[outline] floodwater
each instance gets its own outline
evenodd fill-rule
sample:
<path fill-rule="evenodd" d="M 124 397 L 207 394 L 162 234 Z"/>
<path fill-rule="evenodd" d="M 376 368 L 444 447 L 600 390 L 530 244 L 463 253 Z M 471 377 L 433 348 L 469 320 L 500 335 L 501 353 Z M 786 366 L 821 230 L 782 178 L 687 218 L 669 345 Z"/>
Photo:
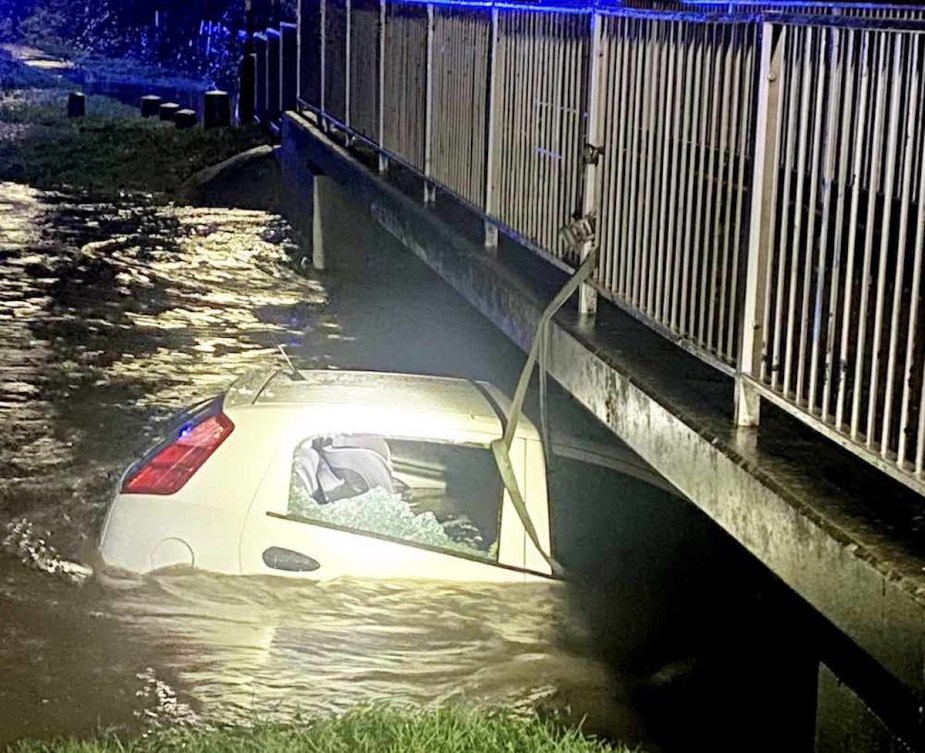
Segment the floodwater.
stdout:
<path fill-rule="evenodd" d="M 239 578 L 179 571 L 133 580 L 100 570 L 93 549 L 110 493 L 123 469 L 175 410 L 222 389 L 248 368 L 277 362 L 276 345 L 287 344 L 300 367 L 371 368 L 483 378 L 512 393 L 524 356 L 415 259 L 345 204 L 326 249 L 333 268 L 324 274 L 296 270 L 296 247 L 284 220 L 262 212 L 163 206 L 141 195 L 108 200 L 0 184 L 0 670 L 0 744 L 26 736 L 87 735 L 111 725 L 137 732 L 152 724 L 254 721 L 333 711 L 376 700 L 404 703 L 468 702 L 556 714 L 612 738 L 644 742 L 650 749 L 734 749 L 748 733 L 748 750 L 794 749 L 811 717 L 813 664 L 772 637 L 789 617 L 784 597 L 688 503 L 633 477 L 571 461 L 550 461 L 558 556 L 576 575 L 575 583 L 517 587 L 340 580 L 314 585 L 273 578 Z M 601 443 L 613 441 L 562 394 L 552 393 L 553 426 Z"/>

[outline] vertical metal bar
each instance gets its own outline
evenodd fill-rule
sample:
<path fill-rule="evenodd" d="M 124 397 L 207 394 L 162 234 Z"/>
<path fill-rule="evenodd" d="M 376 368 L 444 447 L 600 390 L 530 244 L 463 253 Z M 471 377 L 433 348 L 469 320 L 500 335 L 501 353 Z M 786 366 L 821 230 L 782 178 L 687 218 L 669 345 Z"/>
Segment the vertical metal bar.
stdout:
<path fill-rule="evenodd" d="M 541 247 L 550 248 L 551 244 L 547 239 L 545 223 L 541 223 L 538 209 L 540 189 L 539 177 L 544 155 L 539 154 L 541 134 L 540 124 L 542 115 L 544 75 L 541 44 L 552 30 L 547 25 L 553 18 L 551 14 L 539 13 L 533 15 L 534 26 L 527 38 L 529 57 L 527 69 L 530 73 L 527 104 L 526 134 L 528 134 L 525 171 L 521 227 L 524 233 Z"/>
<path fill-rule="evenodd" d="M 582 140 L 584 134 L 581 122 L 582 98 L 582 84 L 586 84 L 586 71 L 583 67 L 582 48 L 582 39 L 587 32 L 589 22 L 586 19 L 584 29 L 579 26 L 582 19 L 578 16 L 565 17 L 565 30 L 563 35 L 566 42 L 569 75 L 567 84 L 563 91 L 562 111 L 568 114 L 568 125 L 567 138 L 561 149 L 569 214 L 576 211 L 581 212 L 583 199 Z"/>
<path fill-rule="evenodd" d="M 896 369 L 898 341 L 901 335 L 900 324 L 901 303 L 903 297 L 909 212 L 912 204 L 912 153 L 917 135 L 919 78 L 918 61 L 919 45 L 915 38 L 910 37 L 909 71 L 903 83 L 905 91 L 913 94 L 909 97 L 903 150 L 904 156 L 900 195 L 901 203 L 897 248 L 897 266 L 894 278 L 889 347 L 884 404 L 884 421 L 881 440 L 881 452 L 885 458 L 888 449 L 894 398 L 894 376 Z M 899 444 L 904 442 L 905 424 L 901 417 L 899 425 Z M 915 329 L 915 319 L 910 317 L 907 330 Z M 914 287 L 910 296 L 910 306 L 916 295 Z M 903 459 L 897 456 L 898 465 L 903 468 Z M 901 416 L 904 404 L 900 406 Z"/>
<path fill-rule="evenodd" d="M 882 158 L 883 115 L 885 90 L 887 86 L 885 67 L 886 42 L 882 32 L 877 32 L 879 50 L 877 68 L 876 94 L 874 112 L 873 141 L 870 164 L 870 180 L 868 186 L 868 201 L 861 282 L 861 295 L 859 308 L 855 370 L 854 392 L 852 401 L 851 438 L 857 440 L 859 431 L 862 384 L 866 338 L 870 271 L 871 263 L 876 205 L 875 197 L 880 185 L 880 170 Z"/>
<path fill-rule="evenodd" d="M 828 45 L 829 93 L 826 116 L 827 124 L 823 157 L 821 231 L 817 261 L 816 280 L 812 326 L 812 346 L 809 375 L 809 391 L 808 404 L 811 412 L 816 405 L 816 397 L 819 377 L 818 370 L 819 357 L 822 346 L 822 311 L 826 273 L 832 197 L 836 166 L 836 151 L 839 129 L 839 112 L 842 98 L 847 96 L 846 108 L 850 106 L 850 94 L 846 92 L 842 81 L 841 38 L 842 34 L 839 29 L 831 28 L 827 30 Z M 837 249 L 833 249 L 833 261 L 831 267 L 831 290 L 836 291 L 838 271 Z M 819 415 L 825 420 L 828 412 L 828 383 L 823 385 L 823 397 Z"/>
<path fill-rule="evenodd" d="M 434 103 L 433 98 L 434 87 L 433 64 L 434 8 L 433 3 L 427 3 L 427 10 L 425 85 L 424 142 L 424 204 L 432 204 L 435 199 L 435 185 L 430 179 L 433 175 L 433 164 Z"/>
<path fill-rule="evenodd" d="M 525 114 L 525 88 L 523 84 L 524 63 L 526 39 L 530 31 L 525 23 L 531 14 L 519 11 L 510 11 L 514 24 L 510 40 L 514 50 L 511 75 L 509 79 L 510 86 L 505 93 L 510 97 L 512 109 L 512 119 L 508 122 L 513 124 L 510 137 L 511 149 L 511 166 L 508 179 L 510 188 L 505 205 L 505 212 L 509 223 L 517 230 L 523 232 L 517 213 L 517 208 L 523 197 L 522 185 L 525 158 L 524 149 L 526 123 Z"/>
<path fill-rule="evenodd" d="M 866 445 L 872 449 L 875 443 L 880 367 L 880 356 L 887 267 L 891 229 L 895 172 L 896 168 L 901 92 L 905 82 L 902 73 L 902 65 L 904 34 L 893 33 L 893 65 L 886 155 L 886 168 L 883 186 L 883 198 L 884 204 L 881 228 L 874 323 L 874 333 L 871 351 L 870 390 L 868 402 L 868 412 Z M 890 405 L 884 405 L 884 436 L 889 426 L 886 416 L 890 409 Z M 883 445 L 880 453 L 885 457 L 888 449 Z M 899 256 L 905 252 L 900 246 Z"/>
<path fill-rule="evenodd" d="M 747 27 L 751 40 L 746 49 L 744 69 L 746 73 L 742 100 L 744 104 L 741 129 L 739 129 L 738 168 L 736 183 L 736 198 L 734 240 L 732 260 L 730 302 L 730 320 L 727 332 L 727 352 L 730 358 L 739 356 L 739 331 L 742 325 L 739 317 L 738 294 L 741 237 L 742 239 L 742 224 L 745 220 L 747 210 L 745 206 L 746 178 L 745 174 L 746 156 L 751 149 L 752 119 L 753 110 L 752 93 L 753 70 L 755 59 L 757 36 L 756 28 L 751 24 Z M 761 369 L 766 367 L 762 360 Z"/>
<path fill-rule="evenodd" d="M 724 210 L 721 224 L 723 228 L 721 281 L 719 295 L 716 348 L 721 357 L 730 355 L 724 348 L 726 329 L 732 323 L 728 321 L 727 305 L 735 306 L 735 299 L 728 296 L 733 282 L 729 275 L 731 263 L 730 256 L 734 249 L 730 250 L 731 229 L 733 222 L 733 209 L 735 202 L 735 171 L 738 128 L 745 122 L 746 110 L 741 98 L 743 73 L 746 77 L 749 71 L 743 70 L 744 62 L 742 54 L 743 41 L 740 26 L 736 24 L 733 28 L 728 61 L 727 78 L 732 77 L 731 95 L 724 116 L 728 121 L 728 137 L 723 147 L 726 157 L 726 189 L 724 197 Z"/>
<path fill-rule="evenodd" d="M 385 95 L 386 85 L 385 73 L 386 51 L 386 0 L 379 0 L 378 56 L 378 146 L 382 149 L 385 145 L 385 105 L 386 99 Z M 380 150 L 378 161 L 379 173 L 385 173 L 388 169 L 388 160 Z"/>
<path fill-rule="evenodd" d="M 641 216 L 638 225 L 637 243 L 640 260 L 638 306 L 641 311 L 649 313 L 648 301 L 650 293 L 649 269 L 652 252 L 649 241 L 649 235 L 653 211 L 652 190 L 652 174 L 655 167 L 653 156 L 653 135 L 655 130 L 654 103 L 656 93 L 656 83 L 653 79 L 657 69 L 658 23 L 649 23 L 646 46 L 646 66 L 644 76 L 646 83 L 641 126 L 643 137 L 641 146 L 642 158 L 641 192 L 637 194 L 637 202 Z"/>
<path fill-rule="evenodd" d="M 791 244 L 787 243 L 786 233 L 790 227 L 789 216 L 790 212 L 791 178 L 794 164 L 795 138 L 797 132 L 798 116 L 797 105 L 803 79 L 801 71 L 796 64 L 799 36 L 802 30 L 795 30 L 786 44 L 787 66 L 791 72 L 786 89 L 788 115 L 785 128 L 786 138 L 783 160 L 783 174 L 780 216 L 780 237 L 777 249 L 777 265 L 773 327 L 773 334 L 770 355 L 770 382 L 773 389 L 778 390 L 782 376 L 781 357 L 785 321 L 783 312 L 786 295 L 786 275 L 788 254 L 795 252 Z M 764 378 L 764 368 L 763 364 L 762 377 Z M 765 325 L 769 324 L 766 318 Z"/>
<path fill-rule="evenodd" d="M 614 264 L 614 255 L 613 230 L 615 222 L 614 200 L 616 158 L 615 150 L 614 127 L 616 118 L 615 106 L 620 90 L 620 72 L 618 65 L 620 50 L 618 34 L 615 30 L 616 18 L 604 16 L 602 20 L 602 40 L 606 36 L 606 53 L 604 67 L 602 71 L 602 86 L 606 96 L 601 135 L 603 148 L 601 178 L 599 190 L 598 217 L 600 260 L 598 267 L 598 281 L 613 293 L 611 282 Z"/>
<path fill-rule="evenodd" d="M 638 179 L 640 139 L 641 107 L 643 96 L 643 73 L 645 65 L 645 49 L 638 43 L 639 35 L 644 33 L 644 23 L 640 20 L 638 24 L 638 33 L 634 38 L 633 52 L 634 64 L 634 77 L 632 109 L 629 115 L 630 140 L 629 145 L 629 189 L 626 233 L 627 237 L 627 296 L 632 305 L 638 306 L 637 289 L 639 248 L 636 242 L 636 222 L 639 208 L 638 195 Z"/>
<path fill-rule="evenodd" d="M 615 65 L 612 69 L 612 79 L 610 88 L 613 93 L 613 99 L 610 116 L 610 137 L 607 143 L 608 153 L 604 156 L 610 162 L 610 188 L 607 200 L 606 209 L 610 215 L 609 246 L 610 266 L 608 285 L 611 292 L 619 295 L 619 275 L 622 263 L 620 252 L 623 218 L 622 210 L 624 157 L 622 137 L 625 121 L 622 108 L 626 98 L 628 61 L 626 31 L 627 19 L 611 17 L 611 45 L 616 44 Z"/>
<path fill-rule="evenodd" d="M 699 314 L 701 314 L 704 295 L 703 286 L 703 276 L 706 263 L 706 251 L 702 246 L 702 228 L 705 222 L 704 215 L 704 193 L 707 182 L 706 175 L 707 158 L 712 99 L 715 94 L 711 82 L 715 65 L 714 55 L 715 49 L 715 24 L 704 28 L 704 52 L 703 75 L 698 91 L 702 98 L 699 110 L 699 126 L 696 143 L 697 165 L 695 176 L 696 198 L 692 225 L 688 231 L 693 237 L 693 254 L 691 269 L 689 318 L 686 332 L 690 338 L 699 340 L 701 332 Z"/>
<path fill-rule="evenodd" d="M 789 245 L 790 251 L 790 286 L 788 299 L 783 382 L 782 389 L 785 396 L 789 396 L 792 390 L 793 366 L 797 323 L 796 308 L 796 301 L 800 278 L 799 271 L 800 253 L 803 249 L 801 236 L 803 223 L 803 201 L 809 136 L 808 131 L 810 122 L 809 111 L 812 82 L 811 70 L 812 50 L 812 27 L 804 27 L 798 32 L 805 37 L 802 58 L 802 75 L 800 101 L 799 128 L 796 169 L 796 191 L 794 205 L 794 216 Z M 800 395 L 793 394 L 793 398 L 798 404 Z"/>
<path fill-rule="evenodd" d="M 903 468 L 907 452 L 907 437 L 912 389 L 914 370 L 917 366 L 915 359 L 915 344 L 918 333 L 919 305 L 919 293 L 921 284 L 923 245 L 925 241 L 925 160 L 919 159 L 920 168 L 918 184 L 917 216 L 914 246 L 912 281 L 910 291 L 910 308 L 908 320 L 905 363 L 900 421 L 900 437 L 897 458 L 898 465 Z M 922 441 L 922 416 L 917 437 L 915 472 L 921 474 L 923 452 L 925 448 Z M 920 83 L 916 88 L 910 88 L 911 96 L 916 99 L 922 97 L 922 88 Z M 915 39 L 916 55 L 920 46 L 919 40 Z M 918 74 L 917 66 L 913 66 L 913 70 Z"/>
<path fill-rule="evenodd" d="M 697 171 L 696 167 L 698 147 L 698 131 L 697 126 L 702 115 L 700 103 L 703 50 L 705 45 L 702 30 L 698 28 L 695 32 L 697 49 L 694 59 L 693 105 L 690 109 L 690 131 L 684 136 L 688 139 L 685 145 L 688 153 L 685 163 L 687 174 L 687 186 L 684 193 L 685 203 L 683 234 L 683 250 L 681 274 L 680 299 L 678 327 L 680 334 L 687 335 L 689 331 L 688 302 L 689 280 L 692 274 L 696 280 L 696 263 L 692 259 L 691 239 L 694 232 L 696 216 L 692 214 L 694 207 L 694 190 Z"/>
<path fill-rule="evenodd" d="M 322 114 L 321 123 L 322 127 L 326 128 L 327 124 L 326 111 L 326 48 L 327 44 L 326 25 L 326 8 L 327 0 L 319 0 L 320 8 L 320 110 Z"/>
<path fill-rule="evenodd" d="M 758 106 L 755 130 L 755 152 L 746 282 L 736 385 L 736 423 L 740 426 L 756 426 L 759 420 L 760 398 L 743 377 L 755 375 L 762 353 L 764 334 L 761 324 L 766 306 L 766 290 L 768 269 L 775 219 L 779 132 L 778 125 L 782 71 L 781 56 L 787 29 L 764 21 L 762 29 L 758 90 Z"/>
<path fill-rule="evenodd" d="M 705 145 L 708 150 L 707 168 L 705 176 L 706 199 L 703 216 L 703 254 L 698 321 L 698 330 L 697 339 L 700 346 L 709 349 L 709 342 L 712 338 L 712 322 L 715 299 L 716 251 L 715 237 L 717 226 L 714 205 L 718 184 L 716 165 L 718 128 L 720 121 L 719 114 L 725 102 L 726 87 L 721 84 L 722 76 L 721 55 L 724 37 L 724 27 L 715 24 L 713 58 L 713 84 L 711 94 L 711 109 L 708 139 Z M 706 326 L 709 312 L 709 327 Z"/>
<path fill-rule="evenodd" d="M 632 123 L 630 112 L 634 90 L 636 61 L 635 28 L 637 19 L 624 19 L 623 24 L 623 38 L 624 61 L 621 80 L 622 93 L 619 114 L 619 136 L 617 150 L 619 158 L 617 180 L 620 188 L 618 206 L 619 210 L 616 227 L 619 238 L 618 249 L 615 250 L 618 261 L 617 277 L 614 286 L 624 301 L 629 301 L 629 264 L 628 219 L 632 204 L 629 176 L 630 172 Z"/>
<path fill-rule="evenodd" d="M 652 314 L 658 321 L 662 321 L 664 293 L 666 286 L 667 263 L 666 254 L 666 215 L 668 193 L 670 135 L 674 101 L 673 90 L 675 82 L 672 77 L 676 48 L 675 32 L 678 26 L 670 21 L 663 22 L 664 40 L 659 80 L 661 84 L 659 94 L 660 114 L 658 120 L 660 130 L 657 163 L 660 168 L 658 198 L 657 234 L 652 249 L 657 253 L 658 265 L 651 307 Z"/>
<path fill-rule="evenodd" d="M 490 217 L 496 216 L 495 198 L 496 122 L 498 83 L 499 76 L 498 67 L 498 16 L 499 12 L 497 8 L 492 8 L 489 55 L 486 140 L 485 163 L 485 185 L 484 208 L 485 214 Z M 496 249 L 498 244 L 498 228 L 488 221 L 485 226 L 485 248 Z"/>
<path fill-rule="evenodd" d="M 865 134 L 868 128 L 868 97 L 870 64 L 869 59 L 870 33 L 865 29 L 862 33 L 859 61 L 860 79 L 857 88 L 859 93 L 856 123 L 854 129 L 854 140 L 855 148 L 852 166 L 852 195 L 848 223 L 847 254 L 839 361 L 840 378 L 836 402 L 835 427 L 841 429 L 843 425 L 845 405 L 847 398 L 847 376 L 849 341 L 849 333 L 851 329 L 852 296 L 854 272 L 854 261 L 858 223 L 859 206 L 865 145 Z"/>
<path fill-rule="evenodd" d="M 344 77 L 345 83 L 345 124 L 349 128 L 351 125 L 351 62 L 352 28 L 352 0 L 345 0 L 345 11 L 346 17 L 345 22 L 346 26 L 345 31 L 345 73 Z"/>
<path fill-rule="evenodd" d="M 711 197 L 713 210 L 710 228 L 712 239 L 710 244 L 713 262 L 709 271 L 708 315 L 705 344 L 708 351 L 721 356 L 721 335 L 723 311 L 720 301 L 724 301 L 728 261 L 726 251 L 728 247 L 722 245 L 723 225 L 723 215 L 724 195 L 722 189 L 725 161 L 729 161 L 727 149 L 727 138 L 730 128 L 729 113 L 736 94 L 735 87 L 731 83 L 731 69 L 735 39 L 735 27 L 723 27 L 721 50 L 724 62 L 721 76 L 719 108 L 720 112 L 718 137 L 720 143 L 712 145 L 717 154 L 715 173 L 711 167 L 713 186 Z"/>
<path fill-rule="evenodd" d="M 553 71 L 551 88 L 547 87 L 550 109 L 549 114 L 551 125 L 550 143 L 554 145 L 554 151 L 559 155 L 558 159 L 552 160 L 551 181 L 546 192 L 547 196 L 547 214 L 559 219 L 570 215 L 571 211 L 568 206 L 567 189 L 564 172 L 566 128 L 564 109 L 566 101 L 564 91 L 569 87 L 568 76 L 561 59 L 562 40 L 551 35 L 547 62 Z M 560 253 L 561 241 L 556 237 L 553 242 L 556 255 Z"/>
<path fill-rule="evenodd" d="M 798 401 L 803 402 L 805 398 L 804 386 L 807 368 L 808 340 L 810 329 L 809 313 L 811 292 L 812 254 L 815 244 L 816 207 L 819 178 L 819 158 L 823 118 L 824 86 L 826 64 L 824 52 L 826 33 L 823 29 L 817 27 L 814 31 L 817 38 L 816 49 L 817 59 L 815 89 L 815 110 L 813 118 L 813 134 L 810 152 L 810 184 L 807 205 L 808 218 L 806 238 L 802 245 L 805 250 L 800 326 L 800 340 L 798 346 L 798 359 L 797 380 L 795 393 Z M 812 402 L 806 402 L 806 408 L 811 414 L 814 409 Z"/>
<path fill-rule="evenodd" d="M 671 128 L 672 139 L 670 160 L 671 164 L 670 190 L 668 214 L 666 274 L 667 280 L 663 305 L 663 322 L 673 329 L 675 324 L 676 300 L 679 278 L 679 246 L 678 233 L 680 208 L 679 199 L 684 176 L 683 169 L 684 154 L 681 145 L 684 134 L 684 120 L 687 109 L 688 90 L 679 85 L 686 79 L 689 63 L 688 24 L 680 20 L 677 24 L 676 42 L 679 48 L 677 56 L 677 67 L 675 71 L 675 90 L 678 100 L 677 105 L 673 106 Z"/>
<path fill-rule="evenodd" d="M 852 30 L 842 32 L 835 30 L 837 34 L 847 36 L 847 46 L 842 67 L 844 71 L 841 88 L 844 104 L 842 110 L 840 147 L 837 159 L 838 175 L 834 186 L 836 206 L 833 238 L 829 303 L 826 325 L 826 338 L 821 419 L 828 422 L 830 410 L 834 414 L 832 407 L 832 393 L 835 376 L 835 339 L 837 332 L 842 249 L 843 229 L 845 210 L 845 199 L 848 192 L 848 171 L 850 163 L 849 146 L 851 142 L 853 105 L 856 86 L 856 70 L 854 55 L 856 31 Z"/>

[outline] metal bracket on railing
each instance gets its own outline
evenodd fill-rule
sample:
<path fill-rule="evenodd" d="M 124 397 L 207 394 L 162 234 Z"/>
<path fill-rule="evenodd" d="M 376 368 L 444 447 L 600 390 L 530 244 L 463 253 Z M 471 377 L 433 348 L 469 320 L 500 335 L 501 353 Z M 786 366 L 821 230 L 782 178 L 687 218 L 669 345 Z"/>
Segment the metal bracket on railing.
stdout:
<path fill-rule="evenodd" d="M 577 216 L 573 217 L 573 221 L 559 230 L 559 237 L 572 251 L 579 252 L 582 244 L 594 241 L 596 233 L 596 218 L 593 213 L 585 216 Z"/>
<path fill-rule="evenodd" d="M 597 146 L 587 143 L 583 145 L 582 157 L 584 164 L 596 166 L 598 164 L 600 156 L 603 154 L 604 150 L 603 146 Z"/>

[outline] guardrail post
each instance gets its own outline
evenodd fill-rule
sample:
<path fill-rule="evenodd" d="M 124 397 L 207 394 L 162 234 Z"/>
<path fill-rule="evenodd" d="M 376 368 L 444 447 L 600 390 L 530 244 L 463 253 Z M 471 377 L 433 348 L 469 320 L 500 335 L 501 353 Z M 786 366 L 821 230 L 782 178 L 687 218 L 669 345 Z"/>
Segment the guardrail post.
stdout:
<path fill-rule="evenodd" d="M 380 0 L 379 37 L 378 36 L 379 47 L 378 70 L 379 81 L 378 90 L 378 145 L 380 149 L 378 160 L 379 173 L 384 175 L 388 170 L 388 159 L 381 150 L 385 147 L 385 73 L 386 47 L 386 0 Z"/>
<path fill-rule="evenodd" d="M 432 156 L 433 130 L 433 48 L 434 26 L 434 5 L 428 2 L 427 9 L 426 74 L 425 114 L 424 155 L 424 173 L 425 177 L 424 192 L 424 204 L 434 204 L 436 194 L 435 185 L 429 180 L 432 176 Z"/>
<path fill-rule="evenodd" d="M 602 27 L 600 14 L 592 11 L 590 18 L 590 38 L 591 44 L 589 60 L 586 138 L 581 150 L 584 174 L 583 178 L 582 219 L 592 222 L 597 209 L 597 173 L 598 153 L 600 148 L 599 133 L 599 104 L 602 46 Z M 586 282 L 579 287 L 579 313 L 583 316 L 594 316 L 597 309 L 597 290 L 590 284 Z M 582 263 L 590 253 L 597 242 L 596 232 L 580 242 L 580 259 Z"/>
<path fill-rule="evenodd" d="M 491 25 L 489 46 L 487 115 L 486 119 L 487 123 L 485 165 L 485 187 L 484 210 L 486 217 L 491 217 L 495 214 L 494 179 L 495 149 L 495 101 L 498 82 L 498 64 L 499 9 L 492 7 L 491 12 Z M 498 227 L 486 218 L 484 226 L 484 245 L 486 249 L 493 251 L 497 249 L 498 243 Z"/>
<path fill-rule="evenodd" d="M 749 380 L 756 376 L 756 368 L 761 365 L 766 332 L 764 323 L 768 280 L 768 264 L 771 259 L 777 203 L 777 183 L 780 133 L 781 65 L 786 31 L 783 27 L 766 21 L 762 26 L 755 136 L 755 150 L 745 287 L 741 324 L 741 341 L 738 359 L 735 396 L 736 400 L 735 421 L 738 426 L 753 427 L 758 425 L 760 417 L 760 396 Z"/>

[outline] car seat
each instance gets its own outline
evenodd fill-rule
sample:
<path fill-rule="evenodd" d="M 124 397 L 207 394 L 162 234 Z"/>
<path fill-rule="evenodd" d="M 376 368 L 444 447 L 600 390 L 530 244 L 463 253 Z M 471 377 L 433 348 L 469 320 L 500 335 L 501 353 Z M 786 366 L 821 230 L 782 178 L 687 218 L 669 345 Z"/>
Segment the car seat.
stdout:
<path fill-rule="evenodd" d="M 337 435 L 329 437 L 320 437 L 304 443 L 297 449 L 294 461 L 294 470 L 308 493 L 321 504 L 359 495 L 376 488 L 380 488 L 391 494 L 395 492 L 390 450 L 384 438 L 373 435 Z"/>

